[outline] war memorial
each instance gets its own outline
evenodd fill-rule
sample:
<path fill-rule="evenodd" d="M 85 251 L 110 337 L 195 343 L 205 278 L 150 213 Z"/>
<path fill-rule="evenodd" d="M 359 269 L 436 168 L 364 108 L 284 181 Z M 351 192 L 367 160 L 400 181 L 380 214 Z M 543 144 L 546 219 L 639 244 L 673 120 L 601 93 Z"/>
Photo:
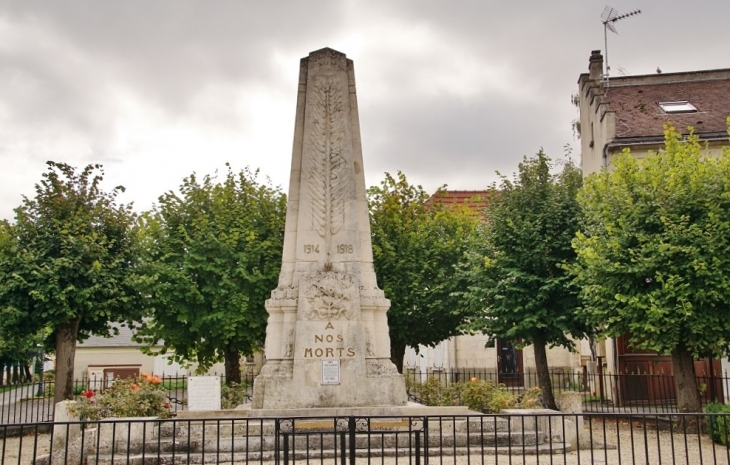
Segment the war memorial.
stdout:
<path fill-rule="evenodd" d="M 662 463 L 662 454 L 694 456 L 701 447 L 707 457 L 713 443 L 696 435 L 675 450 L 674 433 L 656 430 L 655 437 L 635 437 L 631 423 L 619 428 L 618 418 L 582 411 L 581 393 L 565 391 L 560 394 L 561 412 L 544 409 L 502 409 L 498 415 L 485 415 L 462 406 L 430 407 L 408 401 L 404 379 L 390 360 L 390 344 L 387 313 L 391 303 L 378 287 L 374 269 L 353 63 L 344 54 L 325 47 L 301 59 L 283 257 L 278 284 L 266 302 L 268 317 L 265 345 L 266 362 L 254 383 L 251 401 L 233 410 L 221 410 L 219 377 L 188 377 L 187 408 L 176 412 L 175 418 L 143 417 L 81 421 L 68 415 L 67 400 L 56 405 L 53 428 L 40 447 L 11 443 L 12 462 L 45 464 L 68 463 L 295 463 L 365 463 L 376 457 L 381 463 L 429 463 L 429 459 L 452 463 L 501 463 L 521 454 L 523 463 L 539 463 L 543 454 L 567 463 L 583 463 L 596 452 L 608 463 Z M 635 460 L 635 449 L 644 453 L 647 461 Z M 20 424 L 20 437 L 27 433 Z"/>
<path fill-rule="evenodd" d="M 277 287 L 265 304 L 269 314 L 265 347 L 266 363 L 255 381 L 252 409 L 281 409 L 384 406 L 405 406 L 407 397 L 403 379 L 391 361 L 387 316 L 390 303 L 377 285 L 373 262 L 353 62 L 337 51 L 327 48 L 314 52 L 301 60 L 282 266 Z"/>

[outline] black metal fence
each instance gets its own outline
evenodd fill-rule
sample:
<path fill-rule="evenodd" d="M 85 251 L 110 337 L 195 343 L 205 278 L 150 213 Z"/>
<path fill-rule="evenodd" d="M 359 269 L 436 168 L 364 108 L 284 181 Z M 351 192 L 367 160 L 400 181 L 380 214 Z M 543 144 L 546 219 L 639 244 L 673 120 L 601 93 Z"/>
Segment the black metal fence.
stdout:
<path fill-rule="evenodd" d="M 210 418 L 115 420 L 88 422 L 58 422 L 50 429 L 48 424 L 0 425 L 0 464 L 111 464 L 120 463 L 159 464 L 233 463 L 244 464 L 265 462 L 286 465 L 294 462 L 328 464 L 384 463 L 417 465 L 470 463 L 561 464 L 608 463 L 625 464 L 730 464 L 729 434 L 730 414 L 623 415 L 602 413 L 564 414 L 522 411 L 512 415 L 426 416 L 363 416 L 275 418 Z"/>
<path fill-rule="evenodd" d="M 551 376 L 552 385 L 556 394 L 562 391 L 574 391 L 582 393 L 583 410 L 595 412 L 628 413 L 673 413 L 677 411 L 673 375 L 629 373 L 622 374 L 552 371 Z M 0 424 L 45 422 L 53 419 L 53 396 L 54 384 L 51 380 L 46 382 L 4 386 L 0 396 Z M 414 383 L 425 383 L 429 378 L 437 380 L 445 389 L 459 382 L 469 382 L 473 379 L 480 380 L 489 380 L 495 384 L 503 384 L 517 393 L 538 385 L 536 372 L 512 373 L 500 373 L 483 370 L 463 370 L 447 372 L 437 371 L 423 373 L 406 370 L 405 375 Z M 726 372 L 723 376 L 713 375 L 697 376 L 697 383 L 703 406 L 713 402 L 730 403 L 725 394 L 730 391 L 730 378 Z M 170 402 L 170 411 L 174 413 L 187 410 L 187 376 L 161 376 L 161 385 L 165 390 Z M 74 384 L 74 396 L 78 399 L 85 390 L 101 391 L 106 387 L 101 381 L 77 380 Z M 251 397 L 254 376 L 246 373 L 243 377 L 243 384 Z M 413 400 L 419 400 L 412 389 L 410 393 Z"/>
<path fill-rule="evenodd" d="M 554 394 L 564 391 L 582 392 L 583 411 L 623 413 L 672 413 L 677 412 L 674 378 L 671 374 L 625 373 L 618 374 L 559 371 L 551 371 L 550 376 Z M 424 383 L 430 378 L 436 380 L 443 388 L 448 388 L 457 383 L 474 380 L 489 381 L 495 384 L 503 384 L 509 389 L 519 392 L 538 386 L 537 375 L 535 371 L 515 373 L 501 373 L 479 369 L 470 370 L 418 372 L 406 370 L 405 375 L 414 383 Z M 723 374 L 703 374 L 696 377 L 702 405 L 713 403 L 730 403 L 726 393 L 730 392 L 730 377 L 727 372 Z"/>
<path fill-rule="evenodd" d="M 10 385 L 3 386 L 4 391 L 0 392 L 0 424 L 45 422 L 53 420 L 54 405 L 53 399 L 55 384 L 52 380 L 34 383 Z M 160 386 L 164 389 L 169 400 L 170 409 L 171 413 L 187 410 L 187 376 L 164 376 L 160 377 Z M 97 392 L 102 391 L 109 386 L 109 381 L 83 380 L 75 380 L 73 390 L 74 398 L 79 399 L 85 391 L 90 390 Z M 242 378 L 242 384 L 248 392 L 248 399 L 252 394 L 252 389 L 254 376 L 246 373 Z M 216 375 L 221 377 L 221 382 L 225 384 L 225 376 Z"/>

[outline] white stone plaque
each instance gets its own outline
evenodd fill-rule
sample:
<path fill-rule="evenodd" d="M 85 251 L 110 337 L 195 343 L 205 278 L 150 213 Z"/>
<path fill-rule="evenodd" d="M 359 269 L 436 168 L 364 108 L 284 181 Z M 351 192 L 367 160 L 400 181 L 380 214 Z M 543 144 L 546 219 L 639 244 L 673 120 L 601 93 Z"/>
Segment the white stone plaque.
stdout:
<path fill-rule="evenodd" d="M 195 376 L 188 377 L 187 390 L 188 410 L 193 411 L 208 411 L 221 409 L 221 385 L 219 376 Z"/>
<path fill-rule="evenodd" d="M 340 360 L 336 359 L 322 359 L 322 371 L 321 369 L 322 376 L 322 385 L 340 385 Z"/>

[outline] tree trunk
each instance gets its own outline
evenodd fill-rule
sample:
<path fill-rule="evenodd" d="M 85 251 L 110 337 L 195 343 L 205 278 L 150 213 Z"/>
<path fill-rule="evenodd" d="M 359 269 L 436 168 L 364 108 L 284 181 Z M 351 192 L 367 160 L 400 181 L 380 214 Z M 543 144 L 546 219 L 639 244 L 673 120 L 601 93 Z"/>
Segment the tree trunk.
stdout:
<path fill-rule="evenodd" d="M 553 393 L 549 369 L 546 352 L 546 345 L 544 341 L 540 340 L 535 340 L 533 346 L 534 347 L 535 363 L 537 375 L 538 385 L 542 392 L 544 406 L 549 409 L 558 410 L 555 401 Z"/>
<path fill-rule="evenodd" d="M 32 383 L 33 381 L 33 377 L 30 371 L 30 368 L 28 364 L 27 363 L 23 365 L 24 375 L 25 373 L 25 378 L 27 383 Z"/>
<path fill-rule="evenodd" d="M 73 397 L 73 385 L 74 363 L 78 330 L 80 325 L 81 317 L 58 326 L 55 333 L 56 345 L 55 387 L 54 394 L 54 404 L 66 400 L 71 400 Z"/>
<path fill-rule="evenodd" d="M 403 367 L 404 357 L 406 346 L 404 343 L 391 339 L 391 360 L 396 367 L 399 373 L 403 373 Z"/>
<path fill-rule="evenodd" d="M 17 360 L 13 365 L 12 376 L 12 383 L 15 384 L 19 384 L 21 380 L 20 379 Z"/>
<path fill-rule="evenodd" d="M 4 384 L 4 369 L 5 365 L 4 362 L 0 361 L 0 386 L 3 386 Z"/>
<path fill-rule="evenodd" d="M 671 352 L 674 375 L 675 390 L 677 398 L 677 405 L 680 412 L 701 412 L 701 404 L 700 395 L 698 389 L 693 356 L 685 349 L 681 348 L 677 348 Z"/>
<path fill-rule="evenodd" d="M 240 352 L 231 345 L 228 345 L 223 348 L 225 365 L 225 382 L 229 387 L 232 383 L 241 384 Z"/>

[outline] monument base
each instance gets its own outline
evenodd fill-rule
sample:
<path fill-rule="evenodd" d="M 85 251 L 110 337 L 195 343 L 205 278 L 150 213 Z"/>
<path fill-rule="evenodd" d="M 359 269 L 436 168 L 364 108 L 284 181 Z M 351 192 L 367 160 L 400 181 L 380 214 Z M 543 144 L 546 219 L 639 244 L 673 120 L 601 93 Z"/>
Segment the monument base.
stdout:
<path fill-rule="evenodd" d="M 483 415 L 479 412 L 473 411 L 464 406 L 453 406 L 431 407 L 409 401 L 405 406 L 355 407 L 309 408 L 277 409 L 252 409 L 250 404 L 244 404 L 233 410 L 201 411 L 180 411 L 177 415 L 178 419 L 247 418 L 285 418 L 308 417 L 341 417 L 354 416 L 358 417 L 381 416 L 405 417 L 412 416 L 450 416 Z"/>
<path fill-rule="evenodd" d="M 383 407 L 403 407 L 407 405 L 407 395 L 403 376 L 399 374 L 390 360 L 368 360 L 367 365 L 370 376 L 342 376 L 338 384 L 330 385 L 322 384 L 318 376 L 312 376 L 314 369 L 301 367 L 297 369 L 280 365 L 265 365 L 261 373 L 254 381 L 254 391 L 251 408 L 255 410 L 277 410 L 332 408 Z M 353 361 L 354 368 L 358 366 L 357 362 Z M 372 369 L 376 366 L 380 369 Z"/>

